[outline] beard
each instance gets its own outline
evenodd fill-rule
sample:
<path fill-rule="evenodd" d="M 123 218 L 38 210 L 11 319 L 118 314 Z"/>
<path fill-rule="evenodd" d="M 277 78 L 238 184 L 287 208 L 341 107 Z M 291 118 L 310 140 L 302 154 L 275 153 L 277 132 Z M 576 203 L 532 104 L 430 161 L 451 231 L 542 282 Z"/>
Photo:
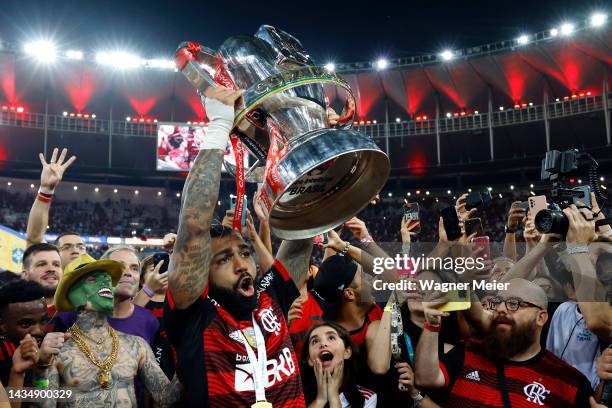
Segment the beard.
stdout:
<path fill-rule="evenodd" d="M 499 316 L 492 321 L 491 327 L 485 339 L 484 350 L 486 356 L 494 360 L 508 359 L 525 350 L 536 342 L 537 325 L 535 321 L 528 322 L 520 326 L 517 325 L 515 321 L 503 316 Z M 511 329 L 504 332 L 498 331 L 498 324 L 502 323 L 511 324 Z"/>
<path fill-rule="evenodd" d="M 257 293 L 249 297 L 246 297 L 237 292 L 238 283 L 236 283 L 234 288 L 230 289 L 214 286 L 211 284 L 209 292 L 210 297 L 216 301 L 225 309 L 229 312 L 231 316 L 238 320 L 250 320 L 252 311 L 254 310 L 257 304 Z"/>

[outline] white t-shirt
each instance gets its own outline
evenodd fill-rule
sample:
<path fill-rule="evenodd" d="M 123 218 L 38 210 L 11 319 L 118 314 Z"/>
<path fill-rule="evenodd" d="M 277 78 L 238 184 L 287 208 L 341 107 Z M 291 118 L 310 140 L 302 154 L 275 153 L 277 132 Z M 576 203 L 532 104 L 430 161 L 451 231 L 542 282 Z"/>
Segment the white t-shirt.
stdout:
<path fill-rule="evenodd" d="M 556 310 L 552 318 L 546 344 L 546 348 L 560 358 L 577 369 L 586 376 L 589 380 L 593 389 L 599 384 L 600 380 L 597 374 L 596 360 L 600 356 L 599 341 L 596 335 L 587 328 L 585 319 L 578 309 L 578 304 L 574 301 L 568 301 L 561 304 Z"/>
<path fill-rule="evenodd" d="M 358 386 L 359 391 L 364 398 L 364 408 L 376 408 L 377 404 L 377 394 L 371 390 Z M 342 392 L 339 396 L 343 408 L 350 408 L 349 402 L 348 402 L 343 393 Z"/>

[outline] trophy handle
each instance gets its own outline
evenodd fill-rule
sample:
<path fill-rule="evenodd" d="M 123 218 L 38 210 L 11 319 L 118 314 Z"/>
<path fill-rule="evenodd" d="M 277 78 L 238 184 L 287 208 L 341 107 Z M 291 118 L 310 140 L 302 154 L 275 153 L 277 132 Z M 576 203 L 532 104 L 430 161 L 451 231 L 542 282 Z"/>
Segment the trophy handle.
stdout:
<path fill-rule="evenodd" d="M 216 79 L 217 73 L 224 63 L 223 60 L 215 55 L 214 51 L 196 42 L 189 41 L 181 43 L 176 51 L 174 60 L 178 70 L 182 72 L 191 84 L 197 89 L 201 96 L 204 96 L 204 92 L 209 88 L 218 86 Z"/>

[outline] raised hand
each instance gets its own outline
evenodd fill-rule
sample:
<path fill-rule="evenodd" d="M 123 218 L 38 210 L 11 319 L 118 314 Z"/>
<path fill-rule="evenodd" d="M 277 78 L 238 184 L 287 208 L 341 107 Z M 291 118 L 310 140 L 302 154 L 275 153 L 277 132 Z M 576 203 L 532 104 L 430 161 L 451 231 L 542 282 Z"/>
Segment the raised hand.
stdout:
<path fill-rule="evenodd" d="M 302 306 L 304 302 L 303 298 L 297 297 L 291 306 L 288 313 L 287 324 L 289 327 L 290 325 L 292 320 L 299 319 L 301 319 L 303 315 Z"/>
<path fill-rule="evenodd" d="M 345 243 L 334 230 L 330 230 L 328 233 L 328 243 L 326 244 L 318 244 L 320 245 L 324 248 L 330 248 L 337 252 L 341 252 L 344 248 L 345 247 Z"/>
<path fill-rule="evenodd" d="M 467 193 L 462 195 L 456 200 L 455 207 L 458 216 L 460 221 L 463 222 L 468 219 L 472 218 L 477 211 L 477 209 L 473 208 L 468 211 L 466 208 L 466 200 L 468 195 Z"/>
<path fill-rule="evenodd" d="M 572 204 L 571 206 L 563 210 L 569 221 L 569 226 L 566 238 L 567 244 L 580 244 L 584 245 L 588 244 L 596 238 L 595 227 L 595 222 L 592 216 L 592 212 L 586 209 L 578 210 L 576 206 Z"/>
<path fill-rule="evenodd" d="M 519 206 L 520 201 L 513 202 L 509 211 L 508 216 L 507 226 L 510 230 L 514 231 L 519 227 L 521 222 L 526 215 L 526 210 L 520 207 Z"/>
<path fill-rule="evenodd" d="M 321 361 L 317 358 L 314 363 L 314 367 L 315 376 L 317 383 L 317 395 L 316 399 L 319 403 L 325 405 L 328 401 L 328 383 L 327 374 L 323 369 Z"/>
<path fill-rule="evenodd" d="M 163 289 L 165 290 L 168 285 L 168 272 L 160 273 L 160 271 L 165 262 L 163 259 L 158 264 L 154 266 L 153 273 L 149 274 L 145 283 L 145 284 L 151 291 L 155 292 L 159 292 Z"/>
<path fill-rule="evenodd" d="M 41 180 L 41 187 L 51 190 L 54 190 L 55 188 L 63 178 L 64 173 L 72 163 L 76 160 L 76 156 L 72 156 L 67 160 L 65 161 L 68 152 L 66 148 L 64 148 L 58 158 L 58 148 L 54 148 L 49 162 L 47 163 L 43 154 L 39 152 L 39 158 L 42 165 Z"/>
<path fill-rule="evenodd" d="M 174 244 L 176 240 L 177 235 L 174 233 L 167 233 L 163 238 L 163 247 L 167 249 L 172 250 L 174 246 Z"/>
<path fill-rule="evenodd" d="M 412 232 L 413 228 L 414 230 L 418 224 L 416 222 L 410 223 L 410 220 L 408 220 L 404 217 L 402 217 L 400 228 L 401 235 L 403 244 L 404 243 L 410 243 L 411 241 L 411 236 L 416 235 L 418 234 L 416 232 Z"/>
<path fill-rule="evenodd" d="M 400 391 L 406 392 L 410 392 L 412 394 L 415 389 L 414 384 L 414 373 L 410 365 L 406 362 L 402 362 L 400 363 L 396 363 L 395 366 L 399 374 L 399 382 L 398 386 Z"/>
<path fill-rule="evenodd" d="M 257 191 L 254 195 L 253 200 L 253 206 L 257 217 L 260 223 L 265 222 L 263 223 L 268 223 L 269 212 L 263 202 L 261 198 L 261 192 Z"/>
<path fill-rule="evenodd" d="M 26 370 L 31 368 L 38 363 L 39 357 L 39 349 L 35 339 L 28 333 L 20 342 L 20 344 L 13 355 L 12 362 L 12 371 L 19 375 L 24 374 Z"/>
<path fill-rule="evenodd" d="M 39 365 L 47 365 L 51 363 L 54 357 L 59 354 L 66 340 L 71 337 L 71 333 L 51 332 L 46 334 L 41 344 L 40 348 L 39 359 L 38 361 Z"/>
<path fill-rule="evenodd" d="M 351 232 L 356 239 L 360 241 L 370 235 L 367 228 L 365 223 L 361 220 L 356 217 L 353 217 L 344 224 Z"/>

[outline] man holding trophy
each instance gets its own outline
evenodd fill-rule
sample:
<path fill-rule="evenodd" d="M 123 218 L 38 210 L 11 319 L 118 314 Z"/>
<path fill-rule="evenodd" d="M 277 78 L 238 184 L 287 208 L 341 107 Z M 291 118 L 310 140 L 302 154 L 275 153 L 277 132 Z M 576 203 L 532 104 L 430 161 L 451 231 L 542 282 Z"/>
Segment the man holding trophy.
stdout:
<path fill-rule="evenodd" d="M 169 288 L 164 316 L 169 337 L 177 349 L 177 375 L 185 387 L 188 406 L 239 407 L 305 407 L 297 360 L 289 335 L 286 318 L 291 304 L 299 295 L 295 283 L 302 282 L 308 273 L 313 237 L 347 220 L 368 204 L 385 183 L 389 170 L 388 158 L 370 139 L 349 129 L 355 109 L 340 114 L 337 129 L 329 129 L 324 83 L 350 91 L 347 84 L 336 75 L 315 67 L 300 43 L 288 33 L 263 25 L 254 37 L 234 37 L 226 40 L 217 53 L 193 42 L 181 44 L 176 56 L 177 65 L 201 96 L 210 122 L 207 136 L 185 183 L 178 233 L 170 263 Z M 249 246 L 235 230 L 241 217 L 244 187 L 246 181 L 260 181 L 262 198 L 270 213 L 269 220 L 273 232 L 283 240 L 271 269 L 260 279 L 256 279 L 256 265 Z M 234 168 L 225 167 L 236 174 L 238 195 L 233 229 L 213 224 L 212 220 L 218 197 L 221 170 L 225 149 L 230 139 L 237 155 Z M 247 172 L 241 166 L 242 145 L 257 161 Z"/>

